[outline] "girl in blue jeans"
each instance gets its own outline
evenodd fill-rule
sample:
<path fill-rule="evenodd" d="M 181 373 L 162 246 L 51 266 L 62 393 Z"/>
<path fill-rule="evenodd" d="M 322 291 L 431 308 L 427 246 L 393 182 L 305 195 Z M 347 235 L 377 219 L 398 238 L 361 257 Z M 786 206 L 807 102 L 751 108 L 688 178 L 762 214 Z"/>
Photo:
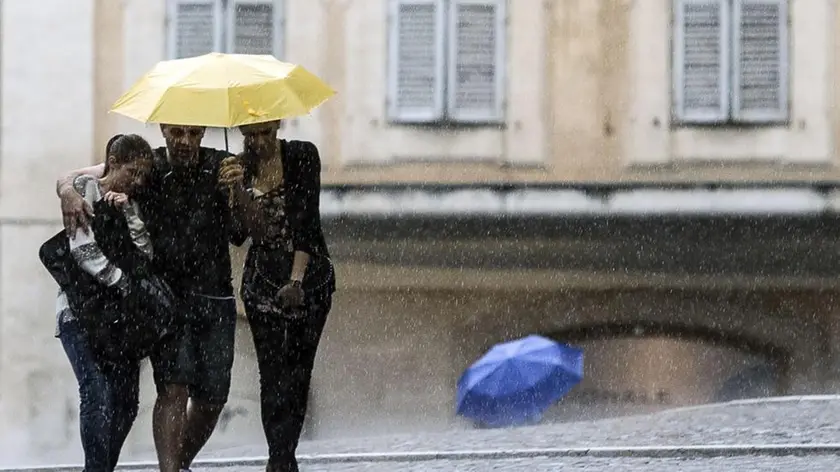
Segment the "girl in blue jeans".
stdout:
<path fill-rule="evenodd" d="M 152 149 L 142 137 L 135 135 L 117 135 L 107 144 L 106 174 L 100 179 L 89 176 L 80 176 L 74 181 L 73 190 L 79 193 L 95 211 L 91 228 L 78 228 L 63 247 L 69 252 L 68 263 L 76 266 L 65 269 L 63 277 L 56 277 L 61 287 L 57 300 L 57 332 L 79 385 L 80 407 L 80 430 L 85 459 L 85 472 L 110 472 L 115 469 L 121 449 L 136 417 L 138 409 L 140 355 L 128 345 L 109 337 L 124 323 L 130 323 L 125 302 L 134 290 L 149 286 L 142 267 L 152 256 L 152 246 L 136 205 L 129 197 L 141 185 L 152 164 Z M 46 256 L 42 246 L 42 262 L 48 259 L 59 260 L 66 255 L 59 249 Z M 121 333 L 124 339 L 127 332 L 124 328 Z"/>

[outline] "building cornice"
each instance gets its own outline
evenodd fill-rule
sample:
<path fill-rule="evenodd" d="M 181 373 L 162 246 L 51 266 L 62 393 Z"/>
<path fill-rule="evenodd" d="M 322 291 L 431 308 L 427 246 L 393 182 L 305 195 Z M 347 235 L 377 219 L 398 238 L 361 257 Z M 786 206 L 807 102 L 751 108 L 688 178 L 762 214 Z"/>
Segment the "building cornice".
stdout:
<path fill-rule="evenodd" d="M 495 217 L 506 216 L 624 216 L 671 215 L 682 216 L 701 215 L 780 216 L 812 216 L 838 213 L 840 209 L 840 182 L 823 181 L 806 183 L 782 183 L 778 182 L 738 183 L 733 182 L 660 184 L 656 183 L 530 184 L 525 185 L 505 184 L 426 185 L 406 184 L 325 186 L 321 197 L 321 210 L 324 217 L 479 216 Z"/>

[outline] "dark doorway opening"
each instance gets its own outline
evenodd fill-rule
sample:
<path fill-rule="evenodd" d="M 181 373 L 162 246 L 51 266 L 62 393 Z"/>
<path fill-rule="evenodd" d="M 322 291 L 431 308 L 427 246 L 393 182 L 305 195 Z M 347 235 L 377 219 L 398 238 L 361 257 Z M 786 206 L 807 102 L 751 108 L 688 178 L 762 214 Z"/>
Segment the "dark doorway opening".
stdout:
<path fill-rule="evenodd" d="M 707 327 L 643 322 L 597 323 L 577 326 L 549 334 L 556 340 L 584 348 L 585 380 L 560 402 L 548 419 L 564 421 L 644 413 L 675 407 L 779 395 L 786 391 L 785 383 L 790 355 L 778 346 L 745 335 Z"/>

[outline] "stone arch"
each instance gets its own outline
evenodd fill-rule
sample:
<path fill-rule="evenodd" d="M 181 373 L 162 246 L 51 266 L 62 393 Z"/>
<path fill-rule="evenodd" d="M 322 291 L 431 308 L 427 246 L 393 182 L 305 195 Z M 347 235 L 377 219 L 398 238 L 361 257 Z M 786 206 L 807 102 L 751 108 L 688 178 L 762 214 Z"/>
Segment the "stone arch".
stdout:
<path fill-rule="evenodd" d="M 613 322 L 590 323 L 573 326 L 566 329 L 549 333 L 550 338 L 572 343 L 584 341 L 611 339 L 626 337 L 656 337 L 675 338 L 688 341 L 697 341 L 708 344 L 729 347 L 766 358 L 780 367 L 785 367 L 789 364 L 791 354 L 787 348 L 776 344 L 771 340 L 764 339 L 740 332 L 728 330 L 724 327 L 714 328 L 707 326 L 678 323 L 667 323 L 645 320 L 632 322 L 621 321 Z"/>
<path fill-rule="evenodd" d="M 695 343 L 716 348 L 727 348 L 753 357 L 759 364 L 753 364 L 729 378 L 710 401 L 723 401 L 753 396 L 776 395 L 786 391 L 791 363 L 791 353 L 785 348 L 763 339 L 752 337 L 743 333 L 687 324 L 639 321 L 633 322 L 592 323 L 576 326 L 549 334 L 556 340 L 572 344 L 623 339 L 655 340 L 670 339 L 691 344 Z M 749 381 L 740 379 L 748 375 L 752 377 Z"/>
<path fill-rule="evenodd" d="M 481 329 L 499 334 L 482 337 L 486 345 L 523 335 L 539 333 L 552 337 L 564 336 L 571 337 L 606 335 L 618 336 L 640 327 L 643 332 L 656 333 L 668 337 L 683 337 L 697 341 L 731 347 L 762 356 L 778 364 L 781 394 L 814 393 L 822 388 L 822 359 L 824 351 L 821 305 L 813 302 L 811 295 L 782 292 L 757 292 L 666 290 L 641 290 L 565 292 L 509 299 L 496 305 L 504 310 L 522 316 L 482 319 Z"/>

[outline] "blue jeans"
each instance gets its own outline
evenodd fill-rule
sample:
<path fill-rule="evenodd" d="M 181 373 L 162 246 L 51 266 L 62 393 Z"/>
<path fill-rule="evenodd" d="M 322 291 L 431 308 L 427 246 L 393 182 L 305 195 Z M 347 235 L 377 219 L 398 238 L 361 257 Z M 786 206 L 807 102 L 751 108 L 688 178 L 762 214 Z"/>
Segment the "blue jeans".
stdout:
<path fill-rule="evenodd" d="M 77 321 L 68 321 L 60 325 L 59 337 L 79 385 L 80 407 L 80 430 L 85 459 L 84 472 L 111 472 L 116 467 L 121 449 L 132 426 L 138 411 L 139 385 L 139 363 L 133 362 L 122 364 L 104 363 L 99 361 L 92 351 L 87 339 Z"/>

